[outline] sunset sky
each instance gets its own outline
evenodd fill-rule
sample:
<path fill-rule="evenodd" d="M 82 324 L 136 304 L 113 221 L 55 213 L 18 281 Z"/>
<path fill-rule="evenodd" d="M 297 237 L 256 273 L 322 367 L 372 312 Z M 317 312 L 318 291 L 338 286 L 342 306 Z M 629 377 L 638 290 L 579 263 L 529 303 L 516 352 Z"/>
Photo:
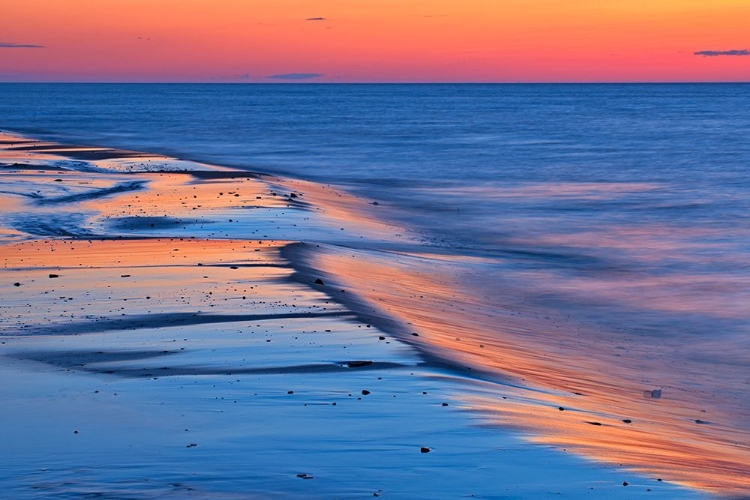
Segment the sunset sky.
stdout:
<path fill-rule="evenodd" d="M 644 81 L 750 81 L 750 0 L 207 0 L 1 0 L 0 5 L 0 81 L 315 82 L 553 82 Z"/>

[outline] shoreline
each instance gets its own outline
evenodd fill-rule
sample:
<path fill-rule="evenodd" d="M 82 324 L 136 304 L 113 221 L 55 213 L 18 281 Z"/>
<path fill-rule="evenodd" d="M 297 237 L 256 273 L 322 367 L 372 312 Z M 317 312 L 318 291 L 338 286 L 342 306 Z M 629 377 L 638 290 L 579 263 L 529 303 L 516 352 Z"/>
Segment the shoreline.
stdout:
<path fill-rule="evenodd" d="M 208 454 L 189 463 L 197 471 L 204 467 L 227 471 L 221 456 L 242 457 L 243 463 L 266 472 L 251 481 L 238 475 L 216 480 L 198 496 L 238 494 L 220 489 L 240 483 L 261 496 L 419 496 L 419 492 L 496 495 L 509 490 L 522 497 L 547 491 L 629 498 L 659 492 L 671 499 L 701 494 L 608 466 L 594 464 L 547 447 L 527 443 L 514 431 L 478 426 L 470 416 L 480 405 L 461 396 L 524 398 L 515 390 L 524 385 L 496 377 L 490 392 L 483 390 L 482 377 L 463 378 L 461 369 L 479 364 L 442 358 L 411 333 L 405 318 L 370 308 L 378 299 L 368 295 L 365 276 L 345 276 L 334 262 L 353 252 L 366 272 L 364 240 L 377 239 L 383 248 L 419 247 L 403 231 L 368 214 L 370 203 L 309 182 L 232 171 L 155 155 L 88 148 L 89 158 L 75 159 L 70 147 L 51 146 L 43 150 L 2 150 L 1 164 L 14 155 L 35 165 L 3 167 L 0 173 L 16 192 L 4 195 L 0 207 L 10 224 L 0 235 L 4 277 L 2 370 L 14 378 L 39 381 L 30 388 L 26 381 L 1 396 L 13 408 L 4 428 L 17 431 L 29 409 L 42 422 L 48 385 L 83 400 L 90 409 L 100 408 L 93 386 L 126 387 L 128 404 L 107 402 L 107 409 L 138 408 L 142 419 L 159 399 L 167 399 L 174 412 L 163 418 L 178 425 L 180 411 L 204 426 L 203 442 L 183 444 L 179 433 L 156 424 L 140 428 L 172 464 L 184 460 L 185 450 L 210 448 Z M 242 409 L 223 421 L 228 435 L 211 428 L 211 394 L 235 395 Z M 58 449 L 70 449 L 73 431 L 54 435 L 50 426 L 47 449 L 62 464 L 57 473 L 80 466 L 80 454 L 67 462 Z M 79 451 L 101 456 L 109 435 L 130 423 L 98 421 L 100 442 L 88 442 Z M 81 424 L 95 420 L 64 400 L 54 399 L 56 410 Z M 22 440 L 7 435 L 19 460 L 11 471 L 24 471 L 23 457 L 36 454 Z M 246 455 L 231 439 L 241 439 L 247 449 L 262 453 L 279 446 L 271 465 Z M 255 414 L 261 427 L 284 421 L 287 434 L 248 429 L 244 419 Z M 31 495 L 28 483 L 8 476 L 0 480 L 20 495 Z M 86 489 L 108 491 L 108 474 L 99 469 Z M 309 415 L 299 408 L 334 409 L 346 410 L 345 416 Z M 189 382 L 200 387 L 183 400 L 169 393 Z M 236 389 L 236 377 L 250 377 L 260 392 Z M 185 494 L 188 490 L 161 482 L 157 493 Z M 487 470 L 513 480 L 501 486 L 486 479 Z M 322 249 L 301 260 L 293 253 L 320 244 Z M 132 430 L 126 434 L 138 447 L 149 448 Z M 318 439 L 300 431 L 309 423 L 322 437 Z M 300 462 L 309 464 L 294 474 L 285 463 Z M 64 481 L 49 490 L 51 495 L 65 491 Z M 381 428 L 382 421 L 397 421 L 399 428 Z M 143 474 L 135 456 L 128 465 Z M 138 178 L 140 184 L 123 185 L 123 179 Z M 252 394 L 262 394 L 260 404 L 252 403 Z M 378 436 L 362 442 L 363 431 Z M 164 432 L 170 443 L 161 442 L 157 432 Z M 554 479 L 540 486 L 539 475 Z M 40 432 L 39 422 L 25 431 Z M 147 163 L 158 171 L 141 171 Z M 3 146 L 17 139 L 5 136 Z M 348 477 L 355 472 L 368 480 Z M 339 425 L 349 432 L 337 435 Z M 372 461 L 391 464 L 373 467 Z"/>

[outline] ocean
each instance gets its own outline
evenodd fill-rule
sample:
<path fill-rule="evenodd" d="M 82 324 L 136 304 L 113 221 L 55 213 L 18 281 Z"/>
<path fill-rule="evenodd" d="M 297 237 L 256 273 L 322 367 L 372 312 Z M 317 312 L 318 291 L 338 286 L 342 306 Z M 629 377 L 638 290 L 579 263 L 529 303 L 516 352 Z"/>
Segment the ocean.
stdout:
<path fill-rule="evenodd" d="M 309 85 L 131 84 L 4 84 L 0 86 L 0 128 L 65 143 L 129 148 L 331 185 L 374 203 L 377 216 L 401 227 L 418 242 L 396 246 L 375 240 L 352 244 L 369 275 L 355 264 L 330 263 L 323 257 L 311 261 L 354 282 L 370 278 L 381 286 L 378 291 L 360 290 L 363 300 L 383 303 L 385 313 L 435 332 L 436 341 L 424 351 L 475 371 L 477 379 L 523 387 L 531 391 L 524 404 L 558 410 L 559 401 L 601 418 L 595 422 L 648 421 L 644 436 L 624 434 L 606 443 L 581 431 L 557 427 L 549 418 L 468 395 L 465 400 L 489 422 L 518 426 L 547 443 L 573 448 L 595 459 L 636 464 L 659 449 L 675 463 L 690 461 L 720 484 L 723 477 L 747 474 L 740 464 L 750 450 L 750 214 L 750 84 L 475 85 Z"/>

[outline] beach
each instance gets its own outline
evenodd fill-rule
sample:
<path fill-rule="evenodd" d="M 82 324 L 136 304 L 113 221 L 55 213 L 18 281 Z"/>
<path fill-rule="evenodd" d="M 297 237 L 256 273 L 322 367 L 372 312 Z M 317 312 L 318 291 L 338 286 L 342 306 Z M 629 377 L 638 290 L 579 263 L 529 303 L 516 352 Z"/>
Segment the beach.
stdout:
<path fill-rule="evenodd" d="M 460 335 L 473 344 L 478 311 L 468 311 L 465 326 L 448 322 L 433 308 L 415 308 L 411 300 L 439 301 L 442 308 L 462 306 L 450 283 L 436 283 L 424 267 L 440 262 L 440 255 L 419 255 L 420 238 L 378 216 L 379 204 L 315 183 L 219 167 L 158 155 L 98 147 L 60 145 L 4 133 L 0 153 L 2 184 L 2 297 L 0 369 L 6 382 L 2 391 L 2 489 L 13 498 L 101 497 L 106 498 L 353 498 L 379 496 L 394 498 L 484 497 L 525 498 L 559 494 L 597 498 L 691 498 L 722 491 L 691 465 L 680 474 L 671 463 L 661 466 L 669 477 L 656 476 L 661 464 L 640 462 L 642 455 L 610 457 L 600 452 L 601 435 L 623 436 L 631 424 L 576 408 L 575 395 L 549 392 L 523 381 L 524 365 L 499 358 L 507 375 L 497 376 L 481 358 L 491 343 L 462 347 Z M 737 462 L 736 485 L 723 483 L 729 493 L 743 488 L 743 466 Z M 387 251 L 375 254 L 361 243 L 366 238 Z M 586 437 L 598 433 L 588 457 Z M 443 356 L 435 347 L 448 347 L 455 355 Z M 579 390 L 594 391 L 576 381 Z"/>

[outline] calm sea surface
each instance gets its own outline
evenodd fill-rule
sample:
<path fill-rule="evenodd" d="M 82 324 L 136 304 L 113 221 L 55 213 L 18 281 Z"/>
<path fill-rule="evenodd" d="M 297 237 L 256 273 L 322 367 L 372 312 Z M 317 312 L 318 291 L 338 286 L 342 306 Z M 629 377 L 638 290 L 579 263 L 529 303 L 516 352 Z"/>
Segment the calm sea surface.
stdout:
<path fill-rule="evenodd" d="M 337 184 L 403 210 L 400 221 L 456 252 L 498 257 L 511 269 L 542 269 L 551 277 L 597 282 L 601 288 L 629 286 L 617 292 L 617 302 L 606 301 L 607 314 L 644 318 L 637 326 L 647 328 L 679 323 L 686 333 L 721 335 L 747 338 L 750 324 L 750 85 L 230 85 L 4 84 L 0 86 L 0 127 L 61 141 L 127 147 Z M 651 295 L 664 305 L 638 304 Z"/>
<path fill-rule="evenodd" d="M 652 389 L 679 382 L 699 389 L 735 417 L 727 428 L 748 431 L 750 420 L 750 344 L 750 84 L 679 85 L 230 85 L 4 84 L 0 86 L 0 128 L 64 142 L 125 147 L 338 185 L 388 207 L 390 218 L 416 232 L 429 248 L 458 262 L 470 256 L 485 266 L 461 290 L 487 298 L 501 288 L 523 298 L 525 306 L 554 312 L 640 344 L 643 353 L 649 344 L 675 346 L 664 384 L 660 384 L 658 369 L 644 361 L 644 370 L 654 369 Z M 749 444 L 746 432 L 736 441 L 744 450 Z"/>

